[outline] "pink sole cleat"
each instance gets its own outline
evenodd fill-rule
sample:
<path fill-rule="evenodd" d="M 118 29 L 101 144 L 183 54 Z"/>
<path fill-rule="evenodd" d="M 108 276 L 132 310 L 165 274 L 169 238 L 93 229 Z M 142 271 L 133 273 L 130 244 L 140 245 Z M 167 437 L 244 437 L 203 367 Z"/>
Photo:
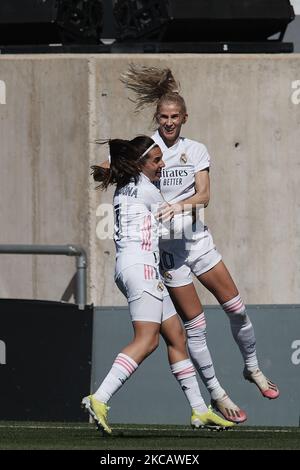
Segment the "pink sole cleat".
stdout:
<path fill-rule="evenodd" d="M 226 420 L 233 422 L 237 424 L 245 422 L 247 420 L 247 416 L 245 412 L 236 405 L 228 396 L 229 395 L 225 395 L 221 398 L 216 400 L 211 399 L 211 403 L 212 407 L 217 411 L 221 413 Z"/>
<path fill-rule="evenodd" d="M 279 397 L 280 393 L 278 388 L 276 384 L 275 384 L 265 377 L 263 373 L 258 369 L 255 371 L 248 371 L 244 369 L 244 370 L 243 374 L 245 379 L 252 383 L 253 383 L 258 387 L 260 391 L 263 396 L 269 399 L 275 399 Z"/>

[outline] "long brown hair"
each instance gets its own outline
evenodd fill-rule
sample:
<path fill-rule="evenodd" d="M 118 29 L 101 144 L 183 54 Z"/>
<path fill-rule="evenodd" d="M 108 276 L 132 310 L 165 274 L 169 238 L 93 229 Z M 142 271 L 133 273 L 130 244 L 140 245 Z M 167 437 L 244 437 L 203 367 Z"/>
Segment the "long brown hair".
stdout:
<path fill-rule="evenodd" d="M 115 139 L 99 142 L 102 144 L 108 143 L 109 147 L 111 160 L 110 164 L 110 168 L 106 168 L 96 165 L 91 167 L 94 180 L 101 183 L 98 187 L 102 189 L 107 189 L 109 185 L 116 185 L 120 188 L 126 185 L 133 180 L 137 183 L 141 171 L 141 167 L 148 157 L 148 155 L 141 157 L 146 150 L 154 143 L 153 139 L 144 135 L 140 135 L 131 140 Z"/>

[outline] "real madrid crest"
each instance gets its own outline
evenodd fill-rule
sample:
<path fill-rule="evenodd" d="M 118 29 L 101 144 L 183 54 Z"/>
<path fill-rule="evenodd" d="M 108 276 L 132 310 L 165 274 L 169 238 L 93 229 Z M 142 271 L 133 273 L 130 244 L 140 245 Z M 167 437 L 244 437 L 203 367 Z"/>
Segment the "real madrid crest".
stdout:
<path fill-rule="evenodd" d="M 164 284 L 161 282 L 159 282 L 157 286 L 157 288 L 159 291 L 163 291 L 164 289 Z"/>
<path fill-rule="evenodd" d="M 170 280 L 172 280 L 172 275 L 167 271 L 163 273 L 164 278 Z"/>
<path fill-rule="evenodd" d="M 184 163 L 185 165 L 187 162 L 187 157 L 185 153 L 182 153 L 180 157 L 180 162 Z"/>

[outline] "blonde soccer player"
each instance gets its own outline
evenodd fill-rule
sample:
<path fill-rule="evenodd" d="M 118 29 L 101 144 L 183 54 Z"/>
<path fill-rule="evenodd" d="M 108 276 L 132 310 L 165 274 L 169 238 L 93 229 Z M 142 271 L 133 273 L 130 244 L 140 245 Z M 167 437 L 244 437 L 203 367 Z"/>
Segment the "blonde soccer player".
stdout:
<path fill-rule="evenodd" d="M 152 67 L 140 67 L 132 65 L 121 79 L 125 85 L 135 93 L 137 108 L 142 109 L 145 104 L 155 104 L 154 121 L 158 128 L 152 137 L 162 150 L 165 163 L 159 185 L 162 195 L 168 203 L 160 216 L 182 221 L 183 229 L 190 225 L 190 230 L 185 230 L 181 239 L 162 239 L 160 245 L 162 276 L 177 310 L 183 321 L 186 330 L 190 355 L 205 384 L 211 395 L 213 406 L 227 419 L 237 423 L 245 421 L 248 416 L 229 397 L 217 379 L 209 350 L 206 343 L 206 327 L 204 311 L 193 282 L 192 274 L 214 295 L 229 318 L 232 334 L 241 352 L 244 362 L 244 378 L 256 385 L 263 396 L 272 400 L 279 396 L 278 387 L 263 374 L 258 363 L 254 329 L 239 292 L 214 243 L 210 230 L 201 222 L 197 208 L 208 205 L 210 197 L 210 181 L 209 177 L 210 157 L 205 146 L 201 143 L 181 136 L 182 126 L 187 122 L 188 116 L 185 100 L 179 93 L 179 86 L 170 69 L 163 69 Z"/>

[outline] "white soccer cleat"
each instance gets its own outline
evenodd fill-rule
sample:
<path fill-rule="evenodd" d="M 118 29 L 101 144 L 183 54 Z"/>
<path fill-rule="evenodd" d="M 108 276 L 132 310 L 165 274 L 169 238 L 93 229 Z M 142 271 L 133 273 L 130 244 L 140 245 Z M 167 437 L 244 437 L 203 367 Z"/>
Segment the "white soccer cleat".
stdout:
<path fill-rule="evenodd" d="M 246 421 L 247 417 L 246 412 L 241 409 L 229 398 L 226 393 L 222 398 L 215 400 L 211 399 L 211 404 L 214 409 L 222 414 L 225 419 L 238 424 Z"/>
<path fill-rule="evenodd" d="M 256 371 L 248 371 L 244 368 L 243 374 L 245 379 L 252 383 L 254 383 L 258 388 L 263 396 L 270 399 L 276 399 L 280 394 L 279 390 L 276 384 L 275 384 L 265 377 L 261 370 L 257 369 Z"/>

